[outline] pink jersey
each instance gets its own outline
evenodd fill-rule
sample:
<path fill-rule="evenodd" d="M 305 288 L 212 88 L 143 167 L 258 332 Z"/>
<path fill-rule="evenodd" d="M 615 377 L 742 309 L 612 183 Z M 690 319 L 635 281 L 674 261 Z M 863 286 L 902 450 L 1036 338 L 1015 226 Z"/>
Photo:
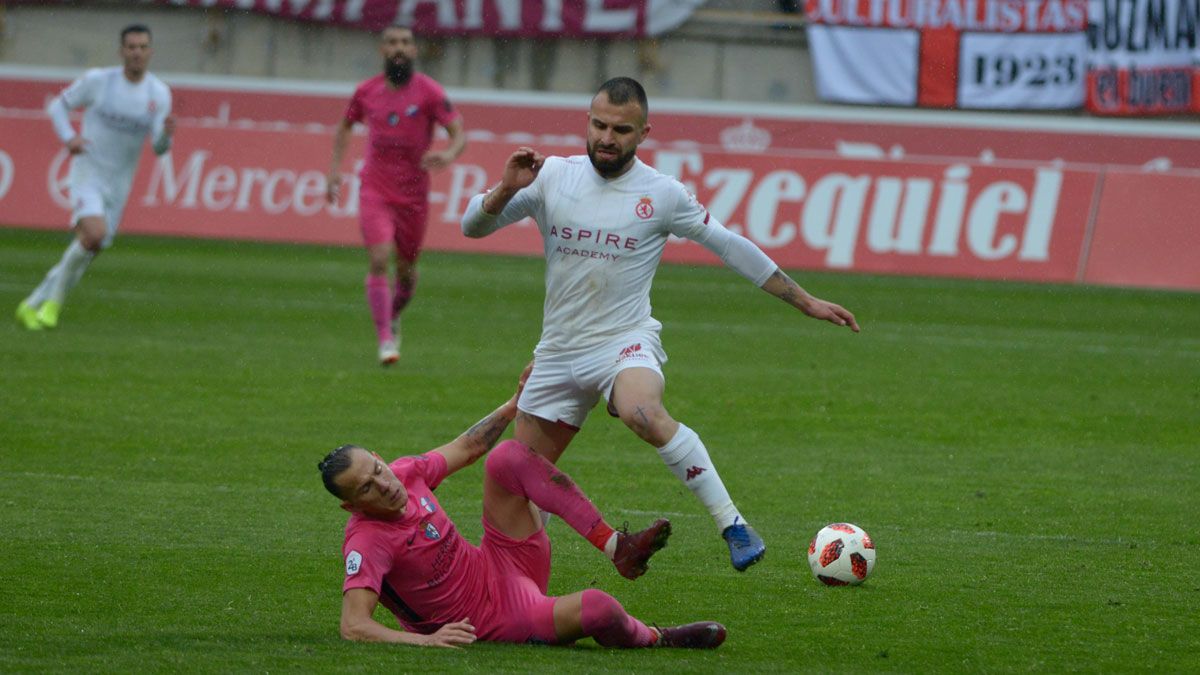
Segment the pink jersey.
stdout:
<path fill-rule="evenodd" d="M 433 633 L 444 624 L 469 618 L 483 618 L 482 604 L 491 596 L 489 581 L 491 577 L 483 552 L 463 538 L 431 492 L 447 475 L 446 459 L 438 453 L 430 452 L 423 455 L 399 458 L 389 466 L 408 491 L 407 507 L 403 517 L 396 521 L 377 520 L 353 514 L 347 523 L 344 547 L 346 574 L 343 592 L 357 588 L 367 588 L 377 593 L 381 602 L 393 613 L 406 630 L 426 634 Z"/>
<path fill-rule="evenodd" d="M 382 74 L 365 81 L 359 85 L 350 101 L 345 114 L 345 120 L 368 125 L 368 151 L 361 175 L 364 189 L 375 191 L 387 201 L 407 203 L 426 200 L 429 187 L 429 174 L 420 167 L 420 160 L 432 143 L 435 125 L 447 126 L 459 117 L 441 86 L 433 79 L 417 71 L 404 86 L 394 89 Z"/>

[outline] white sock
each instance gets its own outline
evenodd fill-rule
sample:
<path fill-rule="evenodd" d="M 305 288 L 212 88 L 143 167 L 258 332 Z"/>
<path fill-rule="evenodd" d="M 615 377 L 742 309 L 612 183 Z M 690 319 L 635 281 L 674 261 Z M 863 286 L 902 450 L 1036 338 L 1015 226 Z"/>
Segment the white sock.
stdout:
<path fill-rule="evenodd" d="M 68 247 L 60 263 L 61 269 L 56 278 L 55 282 L 50 285 L 48 299 L 60 303 L 64 301 L 68 291 L 78 282 L 95 256 L 93 252 L 86 250 L 76 238 Z"/>
<path fill-rule="evenodd" d="M 618 541 L 618 532 L 614 531 L 610 536 L 605 545 L 604 549 L 604 553 L 610 561 L 615 560 L 615 554 Z"/>
<path fill-rule="evenodd" d="M 67 255 L 65 251 L 63 255 L 58 263 L 49 270 L 41 282 L 25 300 L 27 304 L 35 308 L 39 306 L 49 298 L 51 289 L 57 282 L 58 277 L 61 273 L 64 266 L 63 260 Z"/>
<path fill-rule="evenodd" d="M 693 493 L 708 510 L 716 522 L 719 531 L 723 531 L 741 517 L 733 503 L 703 443 L 697 434 L 685 425 L 681 423 L 676 434 L 665 446 L 658 449 L 659 455 L 671 470 Z"/>

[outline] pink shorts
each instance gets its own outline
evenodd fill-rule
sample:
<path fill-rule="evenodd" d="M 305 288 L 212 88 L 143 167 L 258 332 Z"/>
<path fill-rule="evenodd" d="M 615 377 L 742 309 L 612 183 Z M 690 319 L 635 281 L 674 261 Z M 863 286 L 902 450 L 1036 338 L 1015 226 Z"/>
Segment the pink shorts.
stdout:
<path fill-rule="evenodd" d="M 551 643 L 556 641 L 553 613 L 555 598 L 546 595 L 550 571 L 550 541 L 544 529 L 523 540 L 515 540 L 498 531 L 484 518 L 484 533 L 480 546 L 492 576 L 491 583 L 492 602 L 487 609 L 487 616 L 471 617 L 481 640 L 522 643 L 528 642 Z"/>
<path fill-rule="evenodd" d="M 366 246 L 374 246 L 391 241 L 395 243 L 398 255 L 410 262 L 415 262 L 421 250 L 427 226 L 428 202 L 402 203 L 390 201 L 364 186 L 359 199 L 359 217 L 363 239 Z"/>

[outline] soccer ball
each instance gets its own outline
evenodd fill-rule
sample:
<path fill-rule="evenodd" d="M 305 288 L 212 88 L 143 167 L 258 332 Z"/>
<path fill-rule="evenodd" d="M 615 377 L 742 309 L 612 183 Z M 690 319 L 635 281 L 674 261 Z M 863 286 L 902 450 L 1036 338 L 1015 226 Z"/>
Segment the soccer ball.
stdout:
<path fill-rule="evenodd" d="M 811 569 L 818 580 L 827 585 L 836 586 L 861 584 L 870 574 L 874 566 L 876 554 L 873 542 L 868 534 L 856 525 L 845 523 L 833 523 L 822 528 L 811 541 L 808 551 L 808 558 Z"/>

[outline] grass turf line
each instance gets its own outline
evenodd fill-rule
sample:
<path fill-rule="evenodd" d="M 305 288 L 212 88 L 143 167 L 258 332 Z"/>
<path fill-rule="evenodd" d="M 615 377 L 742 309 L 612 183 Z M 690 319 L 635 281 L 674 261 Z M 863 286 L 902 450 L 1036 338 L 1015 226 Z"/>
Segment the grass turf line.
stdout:
<path fill-rule="evenodd" d="M 403 360 L 388 372 L 378 368 L 361 286 L 366 260 L 354 249 L 125 237 L 96 263 L 72 295 L 57 330 L 32 335 L 15 326 L 10 312 L 62 252 L 63 234 L 0 229 L 0 300 L 11 318 L 0 325 L 0 532 L 5 533 L 0 582 L 0 670 L 8 672 L 169 670 L 631 671 L 727 672 L 732 671 L 1195 670 L 1199 643 L 1190 617 L 1199 598 L 1196 467 L 1200 446 L 1200 294 L 796 272 L 801 285 L 856 312 L 865 331 L 859 335 L 808 320 L 721 268 L 660 268 L 653 300 L 669 355 L 667 407 L 703 436 L 736 502 L 769 543 L 766 560 L 743 575 L 733 571 L 710 519 L 649 448 L 598 409 L 561 462 L 611 520 L 641 527 L 659 513 L 674 513 L 675 533 L 645 579 L 628 583 L 560 521 L 553 522 L 553 594 L 599 586 L 647 622 L 719 619 L 730 628 L 728 644 L 712 653 L 607 651 L 586 641 L 573 649 L 478 644 L 455 652 L 344 643 L 337 638 L 343 515 L 321 487 L 314 463 L 337 443 L 356 442 L 391 456 L 422 451 L 451 439 L 505 399 L 540 330 L 543 263 L 537 259 L 427 253 L 416 298 L 404 320 Z M 877 540 L 876 576 L 857 589 L 825 589 L 811 578 L 805 559 L 807 541 L 821 525 L 838 519 L 859 523 Z M 478 542 L 481 464 L 449 479 L 438 493 L 464 534 Z"/>

